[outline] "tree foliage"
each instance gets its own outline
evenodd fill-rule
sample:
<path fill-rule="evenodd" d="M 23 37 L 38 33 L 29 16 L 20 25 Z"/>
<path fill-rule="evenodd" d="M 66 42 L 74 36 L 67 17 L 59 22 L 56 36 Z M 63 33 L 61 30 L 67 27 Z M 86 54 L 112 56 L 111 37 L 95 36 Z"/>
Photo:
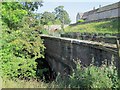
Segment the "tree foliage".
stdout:
<path fill-rule="evenodd" d="M 45 25 L 52 24 L 54 24 L 55 20 L 55 15 L 53 13 L 49 12 L 44 12 L 41 17 L 41 23 Z"/>
<path fill-rule="evenodd" d="M 70 22 L 69 14 L 68 14 L 66 10 L 65 11 L 63 6 L 59 6 L 55 8 L 54 11 L 55 12 L 48 12 L 46 11 L 37 15 L 38 19 L 39 19 L 41 24 L 45 25 L 58 24 L 69 24 Z"/>
<path fill-rule="evenodd" d="M 21 4 L 18 2 L 3 2 L 2 5 L 2 12 L 1 10 L 2 14 L 1 14 L 3 22 L 5 22 L 10 29 L 17 29 L 17 27 L 21 26 L 17 23 L 21 22 L 22 18 L 26 15 L 27 15 L 28 12 L 25 10 L 23 10 L 23 8 L 22 4 Z"/>
<path fill-rule="evenodd" d="M 64 11 L 64 6 L 59 6 L 54 9 L 55 11 L 56 19 L 59 19 L 61 23 L 68 24 L 70 23 L 70 20 L 69 15 L 65 9 Z"/>
<path fill-rule="evenodd" d="M 24 2 L 20 3 L 24 6 L 24 9 L 29 11 L 33 11 L 37 10 L 40 5 L 40 7 L 44 5 L 42 3 L 44 2 L 41 0 L 38 2 Z"/>
<path fill-rule="evenodd" d="M 2 36 L 0 40 L 1 46 L 2 49 L 0 50 L 1 60 L 2 65 L 1 65 L 3 73 L 2 72 L 2 76 L 7 77 L 13 78 L 17 77 L 26 78 L 35 77 L 36 68 L 36 64 L 35 59 L 38 58 L 44 57 L 43 55 L 45 46 L 44 48 L 43 42 L 39 35 L 39 33 L 36 29 L 37 25 L 36 23 L 37 21 L 34 16 L 34 14 L 28 15 L 29 11 L 27 10 L 21 9 L 24 7 L 21 3 L 15 2 L 6 2 L 2 4 L 2 17 L 0 20 L 1 23 L 2 21 Z"/>

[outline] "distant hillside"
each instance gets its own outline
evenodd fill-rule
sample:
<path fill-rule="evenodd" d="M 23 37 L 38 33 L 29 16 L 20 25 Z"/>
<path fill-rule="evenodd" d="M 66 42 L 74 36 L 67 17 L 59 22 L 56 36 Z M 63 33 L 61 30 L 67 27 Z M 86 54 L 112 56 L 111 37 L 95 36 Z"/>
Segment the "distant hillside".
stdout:
<path fill-rule="evenodd" d="M 118 19 L 114 19 L 110 20 L 97 22 L 93 22 L 84 24 L 81 24 L 73 26 L 69 26 L 65 28 L 65 32 L 78 32 L 85 33 L 83 32 L 88 33 L 110 33 L 114 34 L 118 33 L 118 27 L 120 27 L 118 24 L 119 19 L 118 21 Z"/>

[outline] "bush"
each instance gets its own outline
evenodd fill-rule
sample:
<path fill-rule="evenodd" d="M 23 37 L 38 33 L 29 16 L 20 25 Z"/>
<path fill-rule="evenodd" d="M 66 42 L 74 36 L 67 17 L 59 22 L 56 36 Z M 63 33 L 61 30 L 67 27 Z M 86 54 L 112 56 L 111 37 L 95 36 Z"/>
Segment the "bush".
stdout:
<path fill-rule="evenodd" d="M 2 31 L 0 37 L 0 42 L 1 46 L 0 53 L 1 58 L 0 63 L 1 65 L 0 70 L 1 70 L 2 70 L 2 77 L 15 78 L 21 77 L 22 78 L 34 78 L 35 76 L 36 68 L 36 64 L 35 59 L 38 58 L 43 58 L 44 56 L 44 48 L 43 41 L 40 37 L 39 34 L 41 33 L 42 25 L 41 28 L 39 24 L 39 28 L 38 26 L 38 20 L 35 16 L 35 14 L 31 12 L 33 10 L 27 10 L 24 5 L 18 2 L 3 2 L 1 6 L 1 15 L 0 22 L 2 26 Z M 1 75 L 1 71 L 0 72 L 0 76 Z"/>
<path fill-rule="evenodd" d="M 2 49 L 0 49 L 1 63 L 2 77 L 13 78 L 23 78 L 27 79 L 31 78 L 35 78 L 36 74 L 36 64 L 35 60 L 36 58 L 40 58 L 44 57 L 44 48 L 43 42 L 39 35 L 39 32 L 35 31 L 34 28 L 34 27 L 29 28 L 29 26 L 26 21 L 30 19 L 27 17 L 22 21 L 24 22 L 23 26 L 24 27 L 17 30 L 13 30 L 11 31 L 3 22 L 2 31 L 2 39 L 0 39 Z"/>
<path fill-rule="evenodd" d="M 90 66 L 86 67 L 82 67 L 80 63 L 81 62 L 76 62 L 76 69 L 73 70 L 73 72 L 68 79 L 64 79 L 64 81 L 62 80 L 60 76 L 57 76 L 60 78 L 57 78 L 57 83 L 58 83 L 60 87 L 64 87 L 77 88 L 84 88 L 88 89 L 93 88 L 116 88 L 120 87 L 119 82 L 118 76 L 117 73 L 116 67 L 112 64 L 109 66 L 106 65 L 108 64 L 104 64 L 100 67 L 94 66 L 92 63 Z M 60 83 L 62 84 L 59 84 Z"/>
<path fill-rule="evenodd" d="M 79 23 L 85 22 L 85 20 L 81 19 L 81 20 L 76 21 Z"/>

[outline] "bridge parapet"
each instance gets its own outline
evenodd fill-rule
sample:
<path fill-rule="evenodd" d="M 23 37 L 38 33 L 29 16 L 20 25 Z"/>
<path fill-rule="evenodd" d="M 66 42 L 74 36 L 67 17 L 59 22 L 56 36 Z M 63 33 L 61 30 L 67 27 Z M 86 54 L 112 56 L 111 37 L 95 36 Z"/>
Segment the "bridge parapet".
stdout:
<path fill-rule="evenodd" d="M 91 64 L 93 57 L 94 59 L 95 65 L 99 65 L 98 66 L 102 64 L 102 61 L 107 60 L 108 64 L 110 64 L 112 57 L 113 56 L 114 56 L 114 60 L 116 64 L 114 64 L 118 67 L 117 63 L 118 61 L 117 48 L 115 44 L 108 44 L 90 41 L 82 40 L 73 39 L 69 38 L 64 38 L 51 36 L 41 35 L 42 39 L 44 39 L 44 44 L 46 48 L 45 52 L 46 56 L 46 58 L 50 64 L 54 71 L 59 72 L 63 75 L 66 73 L 70 73 L 70 69 L 73 68 L 75 68 L 75 65 L 74 60 L 80 60 L 82 65 L 87 66 Z"/>

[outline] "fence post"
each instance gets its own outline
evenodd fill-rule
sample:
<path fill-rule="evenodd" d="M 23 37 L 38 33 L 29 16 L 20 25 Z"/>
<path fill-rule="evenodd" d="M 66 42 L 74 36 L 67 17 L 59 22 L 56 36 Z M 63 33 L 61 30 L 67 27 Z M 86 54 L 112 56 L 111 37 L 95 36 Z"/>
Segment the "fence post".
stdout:
<path fill-rule="evenodd" d="M 118 38 L 117 43 L 118 55 L 118 73 L 120 79 L 120 42 Z"/>
<path fill-rule="evenodd" d="M 120 24 L 120 21 L 119 23 L 120 18 L 119 16 L 117 20 L 118 24 L 118 29 L 117 42 L 118 54 L 118 74 L 120 80 L 120 26 L 119 28 Z M 120 9 L 118 9 L 118 12 L 120 12 Z M 120 2 L 120 0 L 118 3 L 119 6 Z M 120 16 L 120 14 L 117 15 Z"/>
<path fill-rule="evenodd" d="M 120 56 L 120 41 L 118 40 L 117 39 L 117 43 L 118 53 L 119 58 Z"/>

